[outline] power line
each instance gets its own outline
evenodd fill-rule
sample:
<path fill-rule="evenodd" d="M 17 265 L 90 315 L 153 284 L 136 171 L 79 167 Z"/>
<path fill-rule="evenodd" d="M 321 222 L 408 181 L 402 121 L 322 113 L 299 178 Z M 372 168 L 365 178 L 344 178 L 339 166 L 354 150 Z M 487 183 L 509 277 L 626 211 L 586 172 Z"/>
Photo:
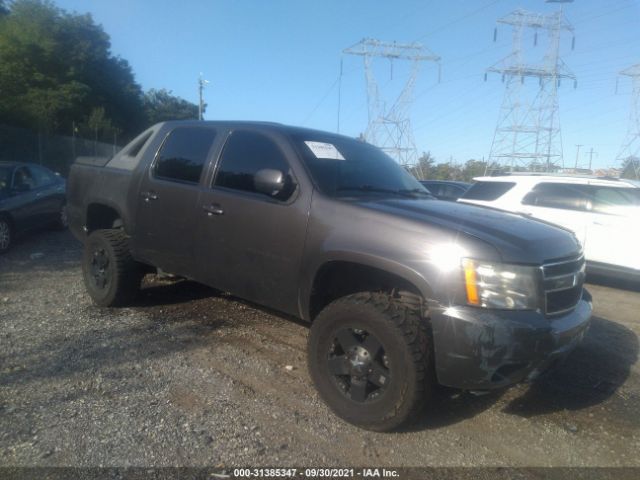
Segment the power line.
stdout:
<path fill-rule="evenodd" d="M 562 79 L 577 80 L 560 57 L 560 40 L 563 31 L 573 33 L 573 26 L 566 20 L 561 6 L 559 11 L 548 14 L 540 14 L 519 9 L 498 20 L 499 23 L 511 26 L 513 34 L 512 51 L 510 55 L 488 69 L 486 73 L 498 73 L 506 84 L 503 102 L 496 127 L 488 162 L 506 165 L 513 169 L 518 164 L 543 164 L 546 171 L 562 162 L 562 141 L 559 120 L 558 88 Z M 538 39 L 538 31 L 546 31 L 547 39 L 546 55 L 541 63 L 526 63 L 523 39 L 526 29 L 534 31 L 534 46 Z M 535 90 L 525 88 L 525 78 L 534 78 L 538 84 Z M 496 28 L 494 39 L 498 33 Z"/>
<path fill-rule="evenodd" d="M 367 85 L 368 124 L 365 133 L 365 139 L 389 154 L 405 167 L 414 167 L 419 159 L 411 125 L 409 111 L 413 101 L 413 94 L 414 88 L 421 63 L 426 61 L 439 63 L 440 57 L 418 42 L 407 44 L 388 42 L 367 38 L 342 51 L 344 54 L 362 57 Z M 409 64 L 409 72 L 399 95 L 389 103 L 390 107 L 381 99 L 379 86 L 373 70 L 373 61 L 381 59 L 388 60 L 391 68 L 391 78 L 393 78 L 393 62 L 401 61 Z"/>
<path fill-rule="evenodd" d="M 434 34 L 447 29 L 451 26 L 456 24 L 487 9 L 488 8 L 502 1 L 503 0 L 493 0 L 476 9 L 453 20 L 417 38 L 416 41 L 420 41 Z"/>

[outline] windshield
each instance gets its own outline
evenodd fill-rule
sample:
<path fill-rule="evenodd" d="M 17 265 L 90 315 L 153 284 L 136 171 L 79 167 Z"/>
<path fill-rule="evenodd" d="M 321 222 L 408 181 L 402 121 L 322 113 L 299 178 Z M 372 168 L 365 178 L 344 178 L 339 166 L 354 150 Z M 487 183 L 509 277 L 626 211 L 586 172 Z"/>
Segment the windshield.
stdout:
<path fill-rule="evenodd" d="M 395 195 L 425 198 L 431 197 L 427 189 L 395 161 L 381 150 L 364 142 L 339 136 L 318 134 L 295 134 L 293 138 L 317 186 L 325 194 L 331 196 Z"/>
<path fill-rule="evenodd" d="M 8 167 L 0 167 L 0 193 L 3 193 L 9 190 L 10 182 L 11 169 Z"/>

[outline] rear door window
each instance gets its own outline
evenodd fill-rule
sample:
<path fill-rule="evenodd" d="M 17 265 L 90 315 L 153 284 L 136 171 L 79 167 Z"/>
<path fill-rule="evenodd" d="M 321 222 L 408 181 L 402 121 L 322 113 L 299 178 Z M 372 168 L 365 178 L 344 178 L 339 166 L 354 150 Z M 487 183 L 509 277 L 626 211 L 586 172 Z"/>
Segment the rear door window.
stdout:
<path fill-rule="evenodd" d="M 154 169 L 154 177 L 186 183 L 198 183 L 215 137 L 215 130 L 209 128 L 195 127 L 182 127 L 174 129 L 165 140 L 156 158 Z"/>
<path fill-rule="evenodd" d="M 592 185 L 589 190 L 592 209 L 595 213 L 614 214 L 619 214 L 624 213 L 627 208 L 640 205 L 640 189 L 611 187 L 604 187 Z"/>
<path fill-rule="evenodd" d="M 516 182 L 488 181 L 479 181 L 472 185 L 470 189 L 466 191 L 466 192 L 461 198 L 474 200 L 489 201 L 496 200 L 514 187 Z"/>
<path fill-rule="evenodd" d="M 30 169 L 25 166 L 23 166 L 16 169 L 14 173 L 13 182 L 13 188 L 21 191 L 30 190 L 36 188 L 36 184 Z"/>
<path fill-rule="evenodd" d="M 543 182 L 536 185 L 522 200 L 522 204 L 541 207 L 571 210 L 587 210 L 588 200 L 587 186 L 581 185 L 548 182 L 548 183 Z"/>

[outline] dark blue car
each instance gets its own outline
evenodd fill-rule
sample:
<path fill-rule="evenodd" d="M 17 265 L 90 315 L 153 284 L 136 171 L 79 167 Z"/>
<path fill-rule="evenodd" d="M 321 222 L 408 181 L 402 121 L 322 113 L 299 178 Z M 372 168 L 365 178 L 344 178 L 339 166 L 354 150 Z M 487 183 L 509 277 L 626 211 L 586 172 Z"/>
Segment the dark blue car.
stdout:
<path fill-rule="evenodd" d="M 66 209 L 66 182 L 62 177 L 48 169 L 39 165 L 16 162 L 0 162 L 0 254 L 6 252 L 12 245 L 19 234 L 49 226 L 65 228 L 67 224 Z"/>
<path fill-rule="evenodd" d="M 441 200 L 455 201 L 459 198 L 470 188 L 472 184 L 464 182 L 458 181 L 434 180 L 427 180 L 419 182 L 427 188 L 432 195 Z"/>

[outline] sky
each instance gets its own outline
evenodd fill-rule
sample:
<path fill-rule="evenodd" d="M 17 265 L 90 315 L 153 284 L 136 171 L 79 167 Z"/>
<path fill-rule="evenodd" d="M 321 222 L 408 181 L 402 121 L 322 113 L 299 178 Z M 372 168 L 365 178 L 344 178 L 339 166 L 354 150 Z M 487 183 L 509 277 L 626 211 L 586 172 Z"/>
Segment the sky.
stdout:
<path fill-rule="evenodd" d="M 197 104 L 199 73 L 210 82 L 204 92 L 207 109 L 205 119 L 268 120 L 357 136 L 367 128 L 367 92 L 362 58 L 343 54 L 343 50 L 366 38 L 403 43 L 419 42 L 441 57 L 440 71 L 433 62 L 423 62 L 414 87 L 414 101 L 409 112 L 418 151 L 431 153 L 437 161 L 464 162 L 489 156 L 505 88 L 499 75 L 490 75 L 484 81 L 485 70 L 510 54 L 512 35 L 509 25 L 498 25 L 497 41 L 493 42 L 496 20 L 519 8 L 547 14 L 560 8 L 543 0 L 314 0 L 54 0 L 58 6 L 70 12 L 90 13 L 111 37 L 113 53 L 127 59 L 143 89 L 162 88 Z M 561 57 L 577 78 L 577 89 L 572 82 L 563 82 L 559 90 L 559 109 L 565 167 L 584 167 L 605 168 L 619 166 L 616 159 L 628 129 L 632 90 L 631 79 L 617 75 L 621 70 L 640 62 L 640 0 L 577 0 L 564 6 L 565 15 L 575 29 L 575 50 L 570 33 L 562 35 Z M 382 99 L 392 104 L 409 72 L 407 63 L 378 60 L 372 64 Z M 535 47 L 532 34 L 524 39 L 528 59 L 543 57 L 542 37 Z"/>

